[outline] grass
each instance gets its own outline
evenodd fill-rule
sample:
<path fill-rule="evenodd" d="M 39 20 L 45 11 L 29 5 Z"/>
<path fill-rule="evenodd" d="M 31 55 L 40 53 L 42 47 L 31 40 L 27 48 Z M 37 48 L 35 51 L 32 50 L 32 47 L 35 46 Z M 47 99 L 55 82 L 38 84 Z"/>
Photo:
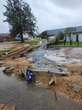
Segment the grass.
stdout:
<path fill-rule="evenodd" d="M 40 39 L 35 39 L 37 38 L 34 39 L 25 41 L 25 43 L 29 44 L 30 45 L 37 45 L 39 43 Z"/>
<path fill-rule="evenodd" d="M 67 42 L 65 45 L 65 46 L 77 46 L 78 47 L 78 46 L 82 46 L 82 42 L 79 42 L 79 45 L 75 42 L 72 43 L 72 45 L 70 45 L 70 42 Z M 64 44 L 63 45 L 64 45 Z"/>
<path fill-rule="evenodd" d="M 82 42 L 79 42 L 79 44 L 75 43 L 77 42 L 72 42 L 72 45 L 70 45 L 70 42 L 66 42 L 64 46 L 64 43 L 58 45 L 62 46 L 75 47 L 82 47 Z"/>
<path fill-rule="evenodd" d="M 53 44 L 49 45 L 50 48 L 59 47 L 82 47 L 82 42 L 79 42 L 79 46 L 76 42 L 72 42 L 72 45 L 70 45 L 70 42 L 66 42 L 64 46 L 64 43 L 58 44 L 54 45 L 56 44 L 51 45 Z"/>
<path fill-rule="evenodd" d="M 38 38 L 32 38 L 34 39 L 26 40 L 25 39 L 24 43 L 21 43 L 21 41 L 17 41 L 15 40 L 11 41 L 7 41 L 7 43 L 14 44 L 22 44 L 20 45 L 24 44 L 28 44 L 32 46 L 32 45 L 36 45 L 42 40 Z"/>

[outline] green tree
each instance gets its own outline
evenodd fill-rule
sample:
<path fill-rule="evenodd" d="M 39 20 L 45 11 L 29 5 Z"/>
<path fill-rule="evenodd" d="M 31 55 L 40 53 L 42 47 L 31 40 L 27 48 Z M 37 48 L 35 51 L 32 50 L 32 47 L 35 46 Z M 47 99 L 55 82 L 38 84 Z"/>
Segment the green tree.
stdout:
<path fill-rule="evenodd" d="M 33 14 L 32 13 L 31 9 L 28 3 L 26 3 L 21 0 L 7 0 L 7 5 L 5 6 L 6 10 L 4 14 L 5 17 L 6 15 L 6 18 L 5 22 L 8 22 L 11 28 L 10 29 L 10 33 L 14 35 L 15 36 L 18 34 L 22 35 L 21 36 L 21 41 L 24 42 L 23 35 L 23 33 L 27 33 L 33 36 L 35 34 L 36 28 L 36 20 Z"/>

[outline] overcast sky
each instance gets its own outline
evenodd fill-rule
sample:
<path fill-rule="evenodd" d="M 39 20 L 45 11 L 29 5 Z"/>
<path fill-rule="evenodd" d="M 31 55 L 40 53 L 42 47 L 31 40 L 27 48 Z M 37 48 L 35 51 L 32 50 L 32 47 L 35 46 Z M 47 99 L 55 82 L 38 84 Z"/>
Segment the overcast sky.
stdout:
<path fill-rule="evenodd" d="M 31 6 L 32 11 L 37 19 L 37 24 L 39 28 L 39 32 L 41 32 L 48 29 L 53 29 L 66 27 L 71 26 L 81 26 L 82 24 L 82 0 L 23 0 L 26 1 L 28 4 L 29 2 L 30 8 Z M 2 6 L 4 5 L 6 0 L 0 0 L 0 33 L 3 33 L 8 32 L 9 28 L 8 24 L 3 22 L 3 20 L 6 18 L 3 16 L 3 12 L 5 11 L 5 8 Z"/>

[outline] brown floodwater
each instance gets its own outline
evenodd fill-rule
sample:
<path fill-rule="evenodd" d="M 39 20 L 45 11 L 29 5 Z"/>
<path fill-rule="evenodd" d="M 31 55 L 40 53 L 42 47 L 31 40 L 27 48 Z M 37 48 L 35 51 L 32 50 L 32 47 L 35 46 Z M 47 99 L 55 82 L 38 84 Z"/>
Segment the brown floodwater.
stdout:
<path fill-rule="evenodd" d="M 82 110 L 82 105 L 79 104 L 74 102 L 66 97 L 65 97 L 61 95 L 57 94 L 57 101 L 56 99 L 53 92 L 46 89 L 39 88 L 34 86 L 35 85 L 28 85 L 26 81 L 17 79 L 15 76 L 8 76 L 4 74 L 3 73 L 1 69 L 0 70 L 0 103 L 5 104 L 11 105 L 15 105 L 17 110 Z"/>

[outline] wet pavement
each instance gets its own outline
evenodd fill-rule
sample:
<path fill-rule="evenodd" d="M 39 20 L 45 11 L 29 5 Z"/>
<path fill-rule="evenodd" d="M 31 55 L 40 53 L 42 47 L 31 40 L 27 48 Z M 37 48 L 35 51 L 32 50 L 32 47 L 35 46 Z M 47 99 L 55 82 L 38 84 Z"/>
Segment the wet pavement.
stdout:
<path fill-rule="evenodd" d="M 10 76 L 6 76 L 0 69 L 0 103 L 2 103 L 10 105 L 15 105 L 17 110 L 82 110 L 82 105 L 80 105 L 65 97 L 61 95 L 57 94 L 57 101 L 53 92 L 46 89 L 38 88 L 33 85 L 28 85 L 26 81 L 22 81 L 13 76 L 12 77 Z"/>

